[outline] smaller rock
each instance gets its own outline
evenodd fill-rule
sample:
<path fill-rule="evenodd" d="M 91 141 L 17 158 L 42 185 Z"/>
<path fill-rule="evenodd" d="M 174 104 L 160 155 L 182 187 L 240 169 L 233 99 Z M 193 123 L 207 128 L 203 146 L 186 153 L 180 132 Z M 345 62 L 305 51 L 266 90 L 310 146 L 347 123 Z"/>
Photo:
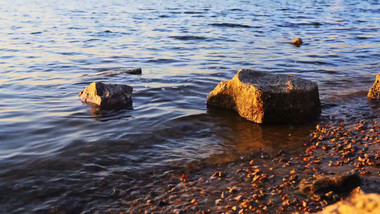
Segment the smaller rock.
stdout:
<path fill-rule="evenodd" d="M 164 201 L 161 201 L 156 205 L 160 207 L 171 205 L 169 203 Z"/>
<path fill-rule="evenodd" d="M 122 68 L 121 73 L 136 74 L 137 75 L 142 74 L 142 69 L 140 68 L 132 68 L 130 69 L 123 69 Z"/>
<path fill-rule="evenodd" d="M 229 189 L 229 193 L 235 193 L 239 191 L 241 189 L 235 186 L 232 187 L 226 187 Z"/>
<path fill-rule="evenodd" d="M 298 37 L 294 39 L 292 39 L 294 40 L 290 43 L 298 47 L 300 47 L 303 43 L 302 39 Z"/>
<path fill-rule="evenodd" d="M 215 204 L 216 206 L 220 205 L 223 200 L 221 199 L 217 199 L 216 201 L 215 199 Z"/>
<path fill-rule="evenodd" d="M 128 108 L 132 107 L 132 93 L 133 89 L 131 86 L 118 84 L 105 84 L 101 82 L 93 82 L 85 89 L 79 93 L 79 97 L 80 97 L 83 103 L 89 104 L 98 107 L 101 109 L 117 109 Z"/>
<path fill-rule="evenodd" d="M 323 195 L 332 191 L 333 193 L 342 194 L 348 195 L 350 192 L 361 184 L 361 180 L 360 176 L 356 174 L 352 174 L 352 175 L 341 176 L 337 177 L 320 177 L 315 180 L 311 182 L 306 179 L 302 180 L 300 184 L 300 192 L 306 195 L 311 195 L 316 194 Z"/>
<path fill-rule="evenodd" d="M 225 173 L 221 171 L 217 171 L 210 177 L 213 178 L 220 178 L 225 177 Z"/>
<path fill-rule="evenodd" d="M 140 68 L 131 68 L 127 69 L 121 69 L 109 70 L 102 72 L 96 75 L 101 76 L 105 76 L 110 77 L 122 74 L 128 74 L 137 75 L 141 75 L 142 73 L 142 69 Z"/>
<path fill-rule="evenodd" d="M 376 79 L 372 87 L 369 91 L 367 97 L 368 95 L 368 99 L 373 100 L 380 100 L 380 73 L 378 73 L 376 77 Z"/>
<path fill-rule="evenodd" d="M 243 196 L 241 195 L 239 195 L 233 198 L 235 199 L 233 200 L 237 201 L 241 201 L 243 198 Z"/>

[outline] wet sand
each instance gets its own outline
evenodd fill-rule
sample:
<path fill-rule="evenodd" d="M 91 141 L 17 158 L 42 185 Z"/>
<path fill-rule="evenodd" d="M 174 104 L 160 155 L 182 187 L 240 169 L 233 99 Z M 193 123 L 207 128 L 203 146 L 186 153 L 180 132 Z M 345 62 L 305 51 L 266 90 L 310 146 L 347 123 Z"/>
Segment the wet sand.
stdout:
<path fill-rule="evenodd" d="M 380 192 L 379 186 L 380 180 L 380 142 L 379 137 L 380 127 L 377 121 L 367 120 L 356 123 L 318 124 L 308 140 L 304 145 L 304 152 L 297 154 L 288 154 L 283 151 L 272 153 L 263 150 L 245 155 L 240 160 L 231 163 L 200 166 L 184 172 L 175 171 L 161 176 L 150 183 L 127 194 L 120 194 L 118 199 L 123 205 L 120 213 L 268 213 L 315 212 L 349 195 L 351 190 L 359 185 L 355 179 L 360 177 L 360 188 L 365 192 Z M 333 185 L 318 187 L 318 182 L 325 183 L 345 175 L 350 175 L 349 179 L 342 181 L 342 179 Z"/>

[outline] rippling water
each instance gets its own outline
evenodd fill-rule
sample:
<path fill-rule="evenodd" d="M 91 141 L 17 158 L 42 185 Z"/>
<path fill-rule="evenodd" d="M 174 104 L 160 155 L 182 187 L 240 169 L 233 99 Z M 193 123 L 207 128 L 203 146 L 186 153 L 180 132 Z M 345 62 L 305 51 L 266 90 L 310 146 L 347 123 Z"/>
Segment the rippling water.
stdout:
<path fill-rule="evenodd" d="M 249 68 L 274 73 L 291 73 L 318 82 L 323 106 L 323 119 L 354 119 L 379 115 L 378 106 L 367 101 L 365 96 L 380 68 L 380 1 L 349 0 L 321 1 L 296 0 L 292 1 L 222 1 L 218 0 L 138 1 L 80 1 L 0 0 L 0 213 L 44 212 L 58 210 L 75 213 L 95 207 L 99 209 L 115 206 L 107 194 L 116 185 L 125 185 L 137 178 L 136 172 L 145 176 L 153 171 L 161 173 L 199 162 L 216 162 L 232 160 L 248 150 L 263 148 L 270 150 L 298 148 L 308 136 L 311 126 L 259 126 L 242 119 L 232 112 L 206 108 L 206 96 L 220 81 L 232 78 L 238 69 Z M 133 110 L 96 112 L 79 100 L 78 93 L 94 80 L 134 86 Z M 142 66 L 143 75 L 105 75 L 110 70 L 117 70 Z M 295 37 L 301 37 L 306 44 L 298 48 L 287 43 Z"/>

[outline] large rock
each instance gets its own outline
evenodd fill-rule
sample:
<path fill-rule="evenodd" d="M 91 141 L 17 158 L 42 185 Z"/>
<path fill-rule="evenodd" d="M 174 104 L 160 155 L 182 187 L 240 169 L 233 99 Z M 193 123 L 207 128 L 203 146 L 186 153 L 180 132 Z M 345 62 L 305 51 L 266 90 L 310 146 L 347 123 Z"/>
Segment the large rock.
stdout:
<path fill-rule="evenodd" d="M 133 88 L 127 85 L 113 84 L 105 84 L 101 82 L 93 82 L 85 89 L 79 93 L 79 96 L 84 103 L 92 105 L 100 108 L 101 109 L 117 109 L 128 108 L 132 107 L 132 94 Z"/>
<path fill-rule="evenodd" d="M 275 75 L 256 71 L 249 69 L 241 69 L 232 80 L 220 82 L 216 87 L 207 97 L 207 104 L 235 110 L 243 117 L 251 121 L 258 123 L 302 123 L 309 122 L 315 119 L 319 116 L 321 110 L 318 89 L 318 85 L 314 82 L 296 77 L 292 75 L 282 75 L 284 74 Z"/>
<path fill-rule="evenodd" d="M 378 73 L 376 77 L 376 79 L 373 86 L 372 87 L 369 91 L 368 96 L 367 94 L 368 98 L 368 99 L 373 100 L 380 100 L 380 73 Z"/>
<path fill-rule="evenodd" d="M 361 194 L 351 197 L 348 198 L 326 207 L 320 212 L 317 213 L 322 214 L 379 214 L 380 212 L 380 194 L 377 194 L 374 193 L 370 194 Z"/>

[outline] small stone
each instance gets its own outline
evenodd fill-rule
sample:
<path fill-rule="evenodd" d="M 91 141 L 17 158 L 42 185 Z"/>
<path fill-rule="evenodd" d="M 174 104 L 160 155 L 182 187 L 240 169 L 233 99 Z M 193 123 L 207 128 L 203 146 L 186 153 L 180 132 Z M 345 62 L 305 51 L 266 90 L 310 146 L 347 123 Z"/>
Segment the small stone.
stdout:
<path fill-rule="evenodd" d="M 225 176 L 224 172 L 220 171 L 215 172 L 212 176 L 214 178 L 220 178 L 225 177 Z"/>
<path fill-rule="evenodd" d="M 241 201 L 243 196 L 241 195 L 239 195 L 233 198 L 235 199 L 233 200 L 237 201 Z"/>
<path fill-rule="evenodd" d="M 296 37 L 296 38 L 292 40 L 291 44 L 296 45 L 294 46 L 300 47 L 303 43 L 302 39 L 298 37 Z"/>
<path fill-rule="evenodd" d="M 217 199 L 216 201 L 215 199 L 215 204 L 216 206 L 220 205 L 223 200 L 221 199 Z"/>
<path fill-rule="evenodd" d="M 164 201 L 161 201 L 156 205 L 160 207 L 164 206 L 168 206 L 170 204 Z"/>
<path fill-rule="evenodd" d="M 221 194 L 221 198 L 224 199 L 225 197 L 225 192 L 222 192 Z"/>
<path fill-rule="evenodd" d="M 181 179 L 179 179 L 183 182 L 187 182 L 189 180 L 189 176 L 185 174 L 182 174 Z"/>
<path fill-rule="evenodd" d="M 235 186 L 229 188 L 229 193 L 235 193 L 240 189 Z"/>
<path fill-rule="evenodd" d="M 120 69 L 110 70 L 103 72 L 99 73 L 98 75 L 106 76 L 109 77 L 116 76 L 121 74 L 125 74 L 140 75 L 142 74 L 142 69 L 140 68 L 130 68 L 128 69 Z"/>

